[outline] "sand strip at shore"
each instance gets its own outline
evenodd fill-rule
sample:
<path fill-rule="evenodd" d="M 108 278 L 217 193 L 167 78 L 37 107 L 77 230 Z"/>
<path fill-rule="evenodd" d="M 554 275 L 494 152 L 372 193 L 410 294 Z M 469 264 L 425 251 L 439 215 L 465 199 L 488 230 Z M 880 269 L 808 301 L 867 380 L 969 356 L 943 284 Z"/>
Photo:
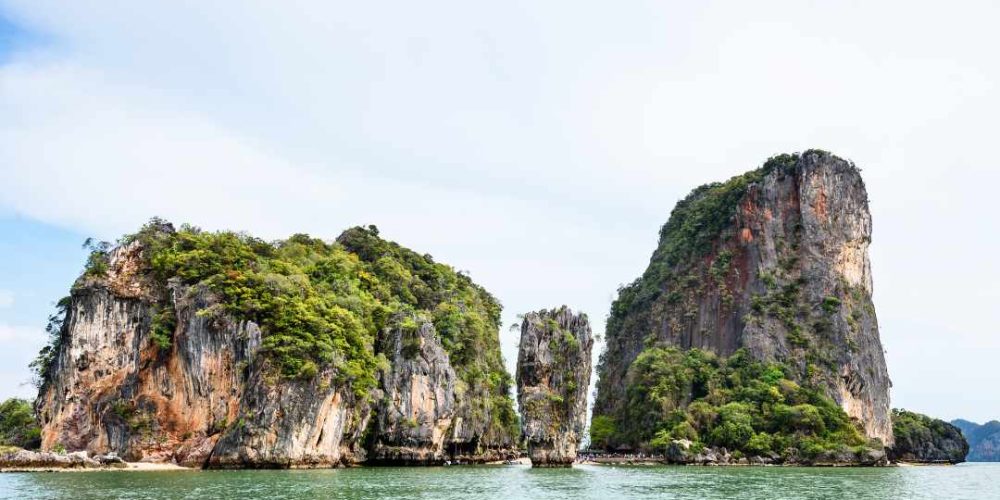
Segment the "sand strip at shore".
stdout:
<path fill-rule="evenodd" d="M 173 463 L 160 463 L 138 462 L 128 462 L 126 469 L 116 469 L 119 470 L 150 471 L 167 471 L 190 470 L 198 470 L 188 467 L 181 466 Z"/>

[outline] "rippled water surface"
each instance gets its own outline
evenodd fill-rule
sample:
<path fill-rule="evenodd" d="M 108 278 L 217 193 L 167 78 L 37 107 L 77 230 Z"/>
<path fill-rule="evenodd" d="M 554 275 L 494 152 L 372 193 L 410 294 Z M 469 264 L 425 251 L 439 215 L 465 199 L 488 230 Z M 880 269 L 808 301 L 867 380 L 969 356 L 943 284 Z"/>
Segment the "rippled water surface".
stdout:
<path fill-rule="evenodd" d="M 409 498 L 417 499 L 530 498 L 618 500 L 628 498 L 687 499 L 807 499 L 846 498 L 851 500 L 904 498 L 909 499 L 1000 499 L 1000 464 L 964 464 L 957 466 L 866 468 L 661 467 L 579 466 L 572 469 L 533 470 L 526 466 L 443 467 L 435 468 L 367 468 L 297 471 L 206 471 L 29 473 L 0 474 L 0 498 L 71 498 L 75 499 L 148 498 L 333 498 L 358 499 Z"/>

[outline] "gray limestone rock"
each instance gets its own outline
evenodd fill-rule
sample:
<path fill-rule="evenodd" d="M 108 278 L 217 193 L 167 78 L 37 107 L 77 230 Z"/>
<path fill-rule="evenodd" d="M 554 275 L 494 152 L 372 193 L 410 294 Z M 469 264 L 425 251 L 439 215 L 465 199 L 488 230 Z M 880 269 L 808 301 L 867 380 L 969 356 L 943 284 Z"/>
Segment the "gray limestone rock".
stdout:
<path fill-rule="evenodd" d="M 383 337 L 380 348 L 390 363 L 381 376 L 382 399 L 378 403 L 378 414 L 374 423 L 374 442 L 370 458 L 375 461 L 394 463 L 441 463 L 450 458 L 446 445 L 450 438 L 449 431 L 456 416 L 457 408 L 455 392 L 457 377 L 430 321 L 411 316 L 394 318 L 390 329 Z"/>
<path fill-rule="evenodd" d="M 591 370 L 591 352 L 593 340 L 589 323 L 586 314 L 574 314 L 568 307 L 525 314 L 522 324 L 517 369 L 518 400 L 521 410 L 523 435 L 527 441 L 533 466 L 569 466 L 575 460 L 579 443 L 586 424 L 587 399 Z"/>
<path fill-rule="evenodd" d="M 826 152 L 813 150 L 797 155 L 785 155 L 755 171 L 721 184 L 702 186 L 679 204 L 662 230 L 660 242 L 643 277 L 622 288 L 610 315 L 606 331 L 607 346 L 598 367 L 599 379 L 594 415 L 620 416 L 626 404 L 626 375 L 631 364 L 648 345 L 673 346 L 683 349 L 700 348 L 726 357 L 743 348 L 758 361 L 783 363 L 792 369 L 795 380 L 820 389 L 862 424 L 866 436 L 891 446 L 893 439 L 889 402 L 889 380 L 872 300 L 872 280 L 868 252 L 872 228 L 867 193 L 859 171 L 854 165 Z"/>

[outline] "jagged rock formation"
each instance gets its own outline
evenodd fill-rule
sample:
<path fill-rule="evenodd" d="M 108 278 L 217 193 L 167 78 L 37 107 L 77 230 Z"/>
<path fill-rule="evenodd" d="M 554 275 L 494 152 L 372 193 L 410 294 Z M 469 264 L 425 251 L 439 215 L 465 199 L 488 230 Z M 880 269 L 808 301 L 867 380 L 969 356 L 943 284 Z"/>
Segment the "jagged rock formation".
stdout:
<path fill-rule="evenodd" d="M 156 221 L 109 251 L 97 250 L 66 302 L 65 319 L 41 369 L 43 383 L 35 405 L 42 429 L 42 449 L 64 448 L 99 454 L 114 452 L 131 461 L 175 462 L 190 466 L 237 467 L 325 467 L 374 461 L 431 464 L 449 459 L 476 462 L 506 458 L 514 453 L 515 417 L 499 347 L 499 304 L 484 290 L 450 268 L 378 237 L 375 228 L 347 230 L 333 245 L 301 235 L 273 244 L 231 233 L 205 233 Z"/>
<path fill-rule="evenodd" d="M 522 322 L 517 369 L 518 400 L 522 415 L 522 433 L 527 442 L 532 465 L 536 467 L 571 466 L 576 457 L 579 443 L 586 424 L 587 394 L 590 384 L 592 336 L 587 316 L 583 314 L 575 315 L 566 305 L 558 309 L 532 312 L 525 315 Z"/>
<path fill-rule="evenodd" d="M 1000 462 L 1000 421 L 993 420 L 981 425 L 964 419 L 956 419 L 950 423 L 959 428 L 969 444 L 969 452 L 965 459 L 971 462 Z"/>
<path fill-rule="evenodd" d="M 863 426 L 864 435 L 891 446 L 893 439 L 889 410 L 889 381 L 871 298 L 872 282 L 868 254 L 872 225 L 866 189 L 856 166 L 826 152 L 812 150 L 799 155 L 781 155 L 770 160 L 761 168 L 725 182 L 699 187 L 676 206 L 660 233 L 660 241 L 643 276 L 621 289 L 612 309 L 606 329 L 607 347 L 601 358 L 594 414 L 619 427 L 608 440 L 608 446 L 630 446 L 621 427 L 630 423 L 619 421 L 629 403 L 628 388 L 630 368 L 641 353 L 652 347 L 698 348 L 725 358 L 743 350 L 754 360 L 781 365 L 790 379 L 805 387 L 817 388 Z M 683 408 L 690 395 L 676 401 Z"/>
<path fill-rule="evenodd" d="M 921 414 L 895 409 L 892 415 L 895 443 L 888 451 L 889 458 L 895 462 L 928 463 L 946 463 L 955 464 L 964 462 L 969 451 L 969 445 L 959 428 L 942 420 L 932 418 Z"/>
<path fill-rule="evenodd" d="M 406 325 L 395 328 L 383 339 L 383 351 L 395 353 L 382 380 L 383 397 L 375 426 L 375 442 L 371 458 L 380 461 L 407 463 L 443 462 L 446 458 L 445 439 L 458 410 L 454 390 L 457 377 L 441 344 L 437 339 L 433 323 L 409 317 Z"/>

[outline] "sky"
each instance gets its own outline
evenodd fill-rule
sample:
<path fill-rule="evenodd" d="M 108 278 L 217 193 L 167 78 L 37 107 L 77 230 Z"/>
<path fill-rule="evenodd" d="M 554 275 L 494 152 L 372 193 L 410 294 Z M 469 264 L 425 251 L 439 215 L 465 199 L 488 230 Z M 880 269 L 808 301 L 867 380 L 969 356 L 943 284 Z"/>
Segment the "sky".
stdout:
<path fill-rule="evenodd" d="M 771 155 L 820 147 L 857 163 L 867 183 L 873 216 L 874 298 L 893 386 L 892 405 L 944 418 L 1000 419 L 1000 372 L 997 368 L 1000 234 L 993 203 L 1000 189 L 1000 172 L 995 147 L 1000 103 L 999 4 L 992 2 L 641 1 L 373 2 L 88 1 L 0 0 L 0 397 L 32 396 L 27 365 L 44 341 L 44 320 L 83 266 L 85 237 L 113 240 L 154 216 L 211 229 L 244 230 L 269 239 L 304 232 L 332 240 L 347 226 L 377 224 L 384 236 L 468 272 L 503 302 L 505 324 L 526 311 L 565 304 L 587 313 L 600 334 L 616 288 L 641 274 L 673 205 L 696 186 L 754 169 Z M 518 333 L 500 330 L 507 364 L 513 367 Z"/>

